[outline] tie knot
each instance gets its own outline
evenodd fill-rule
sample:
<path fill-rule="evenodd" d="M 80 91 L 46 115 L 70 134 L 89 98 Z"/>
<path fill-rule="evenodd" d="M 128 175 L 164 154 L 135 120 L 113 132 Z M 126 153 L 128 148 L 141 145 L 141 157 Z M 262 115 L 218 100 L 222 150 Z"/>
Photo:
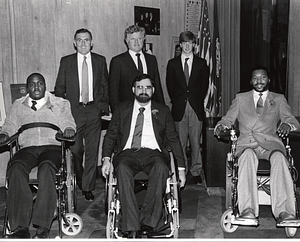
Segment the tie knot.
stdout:
<path fill-rule="evenodd" d="M 145 109 L 144 107 L 140 107 L 139 109 L 140 113 L 143 113 Z"/>
<path fill-rule="evenodd" d="M 185 58 L 185 63 L 188 63 L 186 62 L 190 59 L 189 58 Z"/>
<path fill-rule="evenodd" d="M 32 104 L 35 105 L 38 103 L 34 100 L 32 100 Z"/>
<path fill-rule="evenodd" d="M 87 57 L 85 56 L 84 55 L 83 60 L 86 61 Z"/>
<path fill-rule="evenodd" d="M 259 93 L 259 97 L 262 97 L 263 94 L 261 93 Z"/>
<path fill-rule="evenodd" d="M 135 55 L 139 58 L 140 57 L 140 53 L 138 53 Z"/>

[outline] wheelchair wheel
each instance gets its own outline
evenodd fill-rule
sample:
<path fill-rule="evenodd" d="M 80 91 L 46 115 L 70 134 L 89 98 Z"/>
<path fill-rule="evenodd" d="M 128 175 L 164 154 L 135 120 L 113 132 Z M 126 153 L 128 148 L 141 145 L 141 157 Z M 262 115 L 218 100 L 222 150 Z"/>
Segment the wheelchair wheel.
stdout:
<path fill-rule="evenodd" d="M 230 208 L 226 210 L 223 214 L 220 221 L 220 224 L 223 231 L 228 233 L 232 233 L 237 230 L 238 226 L 236 225 L 232 225 L 231 220 L 234 215 L 233 214 L 233 210 Z"/>
<path fill-rule="evenodd" d="M 64 220 L 64 219 L 61 220 L 61 224 L 62 232 L 67 235 L 72 236 L 74 236 L 80 233 L 83 227 L 83 222 L 79 215 L 78 215 L 74 213 L 66 213 L 66 215 L 65 215 L 68 222 L 68 225 Z"/>
<path fill-rule="evenodd" d="M 285 227 L 285 232 L 287 237 L 289 238 L 293 238 L 297 232 L 297 228 L 293 227 Z"/>
<path fill-rule="evenodd" d="M 109 239 L 113 239 L 114 237 L 114 214 L 110 212 L 108 214 L 106 229 L 106 238 Z"/>
<path fill-rule="evenodd" d="M 67 150 L 66 153 L 66 157 L 67 175 L 67 199 L 67 211 L 70 213 L 74 213 L 72 212 L 76 211 L 77 204 L 76 203 L 76 178 L 74 165 L 72 159 L 72 155 L 70 150 Z"/>
<path fill-rule="evenodd" d="M 176 239 L 178 238 L 179 234 L 179 216 L 178 211 L 174 214 L 173 219 L 174 233 L 173 238 Z"/>

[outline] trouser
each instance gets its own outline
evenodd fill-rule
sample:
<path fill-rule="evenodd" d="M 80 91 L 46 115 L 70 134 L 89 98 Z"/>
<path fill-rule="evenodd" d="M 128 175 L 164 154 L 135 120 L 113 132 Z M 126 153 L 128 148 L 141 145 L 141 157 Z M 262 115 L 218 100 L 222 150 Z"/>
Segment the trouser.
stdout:
<path fill-rule="evenodd" d="M 252 208 L 257 217 L 259 214 L 258 192 L 257 185 L 257 177 L 258 159 L 269 159 L 271 164 L 270 179 L 271 201 L 272 211 L 276 219 L 281 212 L 285 211 L 295 216 L 295 207 L 293 183 L 292 178 L 290 174 L 286 157 L 279 150 L 272 153 L 269 152 L 260 147 L 253 149 L 246 149 L 241 155 L 238 160 L 239 169 L 238 170 L 238 203 L 240 212 L 247 208 Z"/>
<path fill-rule="evenodd" d="M 7 199 L 8 219 L 12 230 L 19 226 L 29 227 L 31 216 L 32 214 L 32 224 L 50 229 L 56 207 L 57 195 L 55 186 L 56 172 L 61 163 L 61 147 L 53 145 L 49 146 L 38 146 L 24 148 L 18 151 L 11 161 L 11 164 L 8 168 L 8 190 Z M 38 180 L 38 189 L 36 199 L 33 210 L 33 199 L 31 190 L 28 183 L 29 179 L 29 173 L 34 166 L 38 166 L 38 172 L 37 176 Z"/>
<path fill-rule="evenodd" d="M 180 122 L 175 122 L 176 129 L 179 135 L 179 136 L 184 154 L 186 172 L 190 170 L 192 176 L 201 176 L 202 167 L 201 144 L 201 137 L 202 131 L 203 121 L 199 121 L 197 116 L 193 109 L 187 101 L 185 112 L 183 118 Z M 186 151 L 188 140 L 189 140 L 191 148 L 191 165 L 189 170 Z"/>
<path fill-rule="evenodd" d="M 117 180 L 117 186 L 119 191 L 122 210 L 122 231 L 135 231 L 140 229 L 140 225 L 141 223 L 155 228 L 158 224 L 163 214 L 163 196 L 166 186 L 166 182 L 169 172 L 168 161 L 168 157 L 157 150 L 154 150 L 143 148 L 135 152 L 131 149 L 126 150 L 114 157 L 113 162 L 115 168 Z M 134 175 L 140 171 L 144 171 L 148 176 L 148 186 L 140 214 L 134 190 Z"/>
<path fill-rule="evenodd" d="M 79 110 L 78 117 L 76 121 L 77 130 L 76 135 L 75 144 L 70 147 L 74 157 L 76 174 L 78 180 L 82 181 L 82 191 L 91 191 L 95 190 L 97 170 L 98 157 L 99 147 L 101 128 L 101 114 L 98 108 L 93 104 L 84 107 L 79 105 Z M 84 170 L 83 167 L 83 161 L 84 159 Z M 82 158 L 85 154 L 85 159 Z"/>

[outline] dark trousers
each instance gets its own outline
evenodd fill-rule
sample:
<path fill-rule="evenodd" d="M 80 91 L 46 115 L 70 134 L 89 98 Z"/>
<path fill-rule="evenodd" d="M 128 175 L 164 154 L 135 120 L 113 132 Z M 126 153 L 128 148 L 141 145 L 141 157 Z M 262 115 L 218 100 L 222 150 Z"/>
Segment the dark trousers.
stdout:
<path fill-rule="evenodd" d="M 19 226 L 29 227 L 31 216 L 32 218 L 32 225 L 41 226 L 50 229 L 56 207 L 57 195 L 55 186 L 56 172 L 61 163 L 61 146 L 50 145 L 48 146 L 37 146 L 24 148 L 18 151 L 12 159 L 11 164 L 8 168 L 8 190 L 7 199 L 8 219 L 12 230 Z M 28 183 L 29 179 L 29 173 L 34 166 L 38 166 L 38 172 L 37 176 L 38 180 L 38 190 L 36 199 L 33 210 L 33 199 L 31 190 Z"/>
<path fill-rule="evenodd" d="M 77 130 L 75 144 L 71 146 L 71 150 L 73 154 L 75 162 L 76 175 L 78 180 L 82 181 L 82 191 L 91 191 L 95 190 L 97 165 L 98 161 L 98 155 L 100 138 L 101 128 L 101 116 L 100 111 L 94 104 L 83 107 L 83 106 L 78 107 L 80 111 L 76 120 Z M 84 170 L 83 167 L 83 161 L 84 159 Z M 85 159 L 82 158 L 85 154 Z"/>
<path fill-rule="evenodd" d="M 117 184 L 120 195 L 120 199 L 122 210 L 122 232 L 140 230 L 140 223 L 150 226 L 154 228 L 156 227 L 163 214 L 163 196 L 166 186 L 166 182 L 169 172 L 168 161 L 168 157 L 167 157 L 157 150 L 154 150 L 143 148 L 135 152 L 133 149 L 128 149 L 119 154 L 114 157 L 113 162 L 116 172 L 116 176 L 118 181 Z M 134 190 L 134 175 L 140 171 L 144 171 L 149 177 L 148 186 L 141 211 L 139 211 Z"/>

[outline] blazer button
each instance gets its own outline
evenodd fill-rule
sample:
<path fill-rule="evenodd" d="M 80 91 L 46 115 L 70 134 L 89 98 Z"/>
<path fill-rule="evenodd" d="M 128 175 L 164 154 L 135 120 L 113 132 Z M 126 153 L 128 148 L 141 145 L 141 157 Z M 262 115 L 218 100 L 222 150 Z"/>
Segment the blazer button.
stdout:
<path fill-rule="evenodd" d="M 187 93 L 189 93 L 189 90 L 187 90 Z"/>

